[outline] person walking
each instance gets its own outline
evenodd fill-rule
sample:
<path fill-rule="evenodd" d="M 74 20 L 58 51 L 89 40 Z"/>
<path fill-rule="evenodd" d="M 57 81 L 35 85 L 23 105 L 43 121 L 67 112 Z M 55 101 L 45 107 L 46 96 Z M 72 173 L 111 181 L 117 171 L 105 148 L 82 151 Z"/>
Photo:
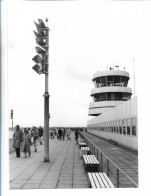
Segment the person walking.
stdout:
<path fill-rule="evenodd" d="M 50 138 L 53 139 L 54 139 L 53 132 L 52 130 L 50 133 Z"/>
<path fill-rule="evenodd" d="M 58 139 L 61 140 L 62 135 L 62 131 L 60 127 L 58 131 Z"/>
<path fill-rule="evenodd" d="M 71 140 L 70 135 L 71 131 L 68 127 L 66 131 L 67 139 L 67 140 Z"/>
<path fill-rule="evenodd" d="M 31 129 L 31 146 L 33 143 L 33 135 L 34 131 L 35 130 Z"/>
<path fill-rule="evenodd" d="M 40 145 L 42 145 L 42 141 L 43 131 L 42 127 L 40 126 L 38 130 L 39 135 L 39 139 Z"/>
<path fill-rule="evenodd" d="M 26 158 L 27 158 L 27 154 L 28 152 L 30 158 L 31 153 L 30 144 L 31 146 L 31 136 L 27 129 L 24 130 L 23 141 L 21 145 L 21 149 L 23 153 L 24 151 L 25 157 Z"/>
<path fill-rule="evenodd" d="M 65 128 L 63 128 L 62 133 L 63 142 L 65 139 L 65 134 L 66 136 Z"/>
<path fill-rule="evenodd" d="M 33 131 L 32 135 L 33 137 L 33 141 L 35 152 L 37 152 L 37 144 L 38 136 L 38 132 L 36 128 L 37 127 L 33 127 Z"/>
<path fill-rule="evenodd" d="M 76 144 L 78 144 L 79 133 L 78 130 L 75 130 L 75 136 Z"/>
<path fill-rule="evenodd" d="M 13 147 L 15 148 L 16 153 L 16 157 L 20 157 L 20 147 L 21 143 L 23 140 L 23 132 L 20 128 L 19 125 L 16 125 L 15 130 L 13 137 L 14 141 L 13 143 Z"/>

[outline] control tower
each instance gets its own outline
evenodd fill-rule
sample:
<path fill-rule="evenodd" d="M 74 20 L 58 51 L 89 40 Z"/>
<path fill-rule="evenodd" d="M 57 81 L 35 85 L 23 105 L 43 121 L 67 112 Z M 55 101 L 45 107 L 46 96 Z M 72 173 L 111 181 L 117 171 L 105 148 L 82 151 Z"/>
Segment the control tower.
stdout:
<path fill-rule="evenodd" d="M 92 116 L 97 116 L 103 113 L 107 110 L 113 107 L 115 107 L 121 103 L 130 99 L 132 94 L 132 92 L 131 88 L 127 87 L 129 79 L 130 79 L 128 71 L 110 68 L 109 70 L 103 71 L 99 71 L 93 75 L 92 82 L 93 80 L 95 88 L 91 90 L 91 96 L 93 100 L 94 101 L 89 104 L 89 115 Z"/>

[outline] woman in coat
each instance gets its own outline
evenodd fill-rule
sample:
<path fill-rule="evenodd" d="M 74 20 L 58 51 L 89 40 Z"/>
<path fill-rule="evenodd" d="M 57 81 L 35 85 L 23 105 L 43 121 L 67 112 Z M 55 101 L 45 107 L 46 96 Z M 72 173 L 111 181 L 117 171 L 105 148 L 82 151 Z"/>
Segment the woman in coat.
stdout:
<path fill-rule="evenodd" d="M 21 148 L 21 149 L 24 153 L 25 154 L 25 158 L 27 158 L 27 153 L 28 153 L 30 157 L 31 153 L 30 147 L 31 143 L 31 136 L 27 129 L 25 129 L 23 137 L 23 142 Z"/>

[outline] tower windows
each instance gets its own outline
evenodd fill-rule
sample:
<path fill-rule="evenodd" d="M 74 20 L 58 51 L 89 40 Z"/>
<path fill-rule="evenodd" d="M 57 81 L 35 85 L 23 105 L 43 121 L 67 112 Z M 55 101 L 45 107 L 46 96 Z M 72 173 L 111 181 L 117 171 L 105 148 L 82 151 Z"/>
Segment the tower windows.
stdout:
<path fill-rule="evenodd" d="M 104 101 L 111 101 L 109 100 L 114 101 L 121 101 L 119 100 L 124 101 L 126 101 L 130 99 L 131 98 L 131 94 L 130 93 L 118 92 L 108 92 L 106 93 L 98 93 L 93 95 L 92 97 L 94 98 L 95 102 Z"/>
<path fill-rule="evenodd" d="M 95 87 L 100 88 L 98 87 L 113 86 L 120 86 L 127 87 L 128 82 L 129 78 L 125 76 L 101 76 L 103 77 L 99 77 L 95 79 L 94 78 Z"/>

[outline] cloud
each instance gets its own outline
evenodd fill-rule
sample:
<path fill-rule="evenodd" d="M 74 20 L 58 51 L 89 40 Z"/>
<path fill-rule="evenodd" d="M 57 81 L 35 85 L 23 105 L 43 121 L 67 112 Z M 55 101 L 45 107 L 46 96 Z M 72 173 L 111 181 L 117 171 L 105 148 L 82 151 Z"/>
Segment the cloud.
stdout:
<path fill-rule="evenodd" d="M 67 72 L 68 76 L 70 79 L 74 79 L 79 81 L 80 80 L 82 82 L 91 83 L 92 81 L 91 82 L 92 76 L 93 75 L 89 75 L 85 73 L 78 71 L 75 69 L 68 68 Z"/>

